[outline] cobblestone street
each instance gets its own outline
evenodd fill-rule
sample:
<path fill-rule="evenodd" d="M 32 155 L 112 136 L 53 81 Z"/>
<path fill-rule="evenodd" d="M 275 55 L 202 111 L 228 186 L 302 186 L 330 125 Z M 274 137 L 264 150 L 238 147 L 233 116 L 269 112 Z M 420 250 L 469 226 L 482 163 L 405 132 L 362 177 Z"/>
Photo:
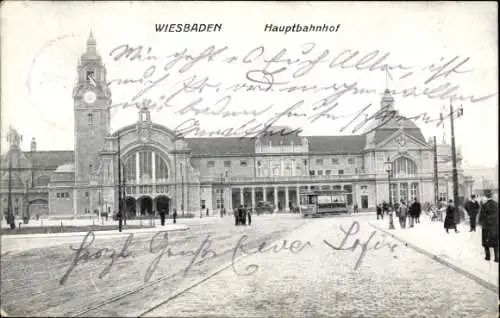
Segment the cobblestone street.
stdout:
<path fill-rule="evenodd" d="M 345 236 L 339 227 L 340 223 L 347 232 L 354 219 L 342 218 L 313 219 L 305 226 L 286 237 L 289 243 L 297 239 L 303 243 L 310 241 L 312 246 L 296 253 L 285 250 L 278 253 L 271 252 L 252 255 L 234 266 L 149 313 L 150 316 L 189 316 L 274 317 L 282 316 L 311 317 L 329 316 L 334 317 L 469 317 L 496 316 L 497 295 L 454 271 L 413 250 L 399 245 L 379 232 L 372 237 L 362 263 L 355 269 L 362 250 L 360 245 L 353 251 L 334 250 L 323 241 L 339 248 Z M 374 231 L 365 221 L 361 221 L 357 236 L 346 241 L 345 247 L 351 247 L 357 237 L 363 245 Z M 254 274 L 246 276 L 252 269 L 252 265 L 259 266 Z"/>
<path fill-rule="evenodd" d="M 153 234 L 132 240 L 127 249 L 130 256 L 116 259 L 108 274 L 100 279 L 99 275 L 110 262 L 111 248 L 118 253 L 122 248 L 123 240 L 94 241 L 91 257 L 83 258 L 61 287 L 60 282 L 76 254 L 66 246 L 60 246 L 5 255 L 2 259 L 2 308 L 11 315 L 58 316 L 145 316 L 310 317 L 480 317 L 496 311 L 497 295 L 466 277 L 378 232 L 367 223 L 373 216 L 338 217 L 318 219 L 304 219 L 297 215 L 255 216 L 252 227 L 235 227 L 233 219 L 228 217 L 197 225 L 192 222 L 188 231 L 169 233 L 169 244 L 156 268 L 152 265 L 160 253 L 161 241 L 159 235 L 153 242 L 153 252 L 148 250 Z M 109 248 L 106 254 L 99 260 L 97 248 Z M 152 274 L 148 283 L 143 282 L 149 269 Z M 211 241 L 208 245 L 201 244 L 208 234 Z M 352 249 L 356 238 L 360 242 Z M 186 267 L 190 269 L 188 274 L 184 275 Z M 352 234 L 346 239 L 345 231 Z"/>

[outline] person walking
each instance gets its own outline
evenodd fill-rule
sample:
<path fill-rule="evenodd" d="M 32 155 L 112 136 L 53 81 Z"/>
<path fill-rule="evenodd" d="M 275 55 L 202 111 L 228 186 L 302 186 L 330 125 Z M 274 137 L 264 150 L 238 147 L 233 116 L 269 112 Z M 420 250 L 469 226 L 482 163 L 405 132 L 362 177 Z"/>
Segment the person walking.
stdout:
<path fill-rule="evenodd" d="M 473 193 L 470 201 L 469 199 L 465 205 L 465 209 L 469 217 L 470 221 L 470 232 L 474 231 L 475 233 L 476 229 L 476 223 L 477 217 L 480 207 L 479 203 L 477 202 L 476 197 Z"/>
<path fill-rule="evenodd" d="M 247 209 L 247 216 L 248 226 L 251 226 L 252 218 L 252 208 L 248 208 L 250 209 Z"/>
<path fill-rule="evenodd" d="M 491 259 L 490 248 L 493 248 L 494 252 L 494 261 L 498 263 L 499 261 L 499 255 L 498 232 L 498 203 L 492 199 L 492 194 L 491 190 L 485 190 L 486 201 L 484 202 L 479 214 L 479 222 L 482 228 L 482 245 L 485 251 L 485 260 L 489 261 Z"/>
<path fill-rule="evenodd" d="M 239 225 L 238 224 L 238 217 L 239 217 L 238 213 L 238 209 L 236 207 L 234 210 L 233 208 L 233 212 L 235 221 L 235 226 Z"/>
<path fill-rule="evenodd" d="M 406 228 L 406 219 L 408 215 L 408 208 L 405 204 L 403 200 L 401 200 L 401 202 L 398 208 L 399 220 L 401 228 Z"/>
<path fill-rule="evenodd" d="M 382 208 L 380 204 L 379 203 L 376 207 L 377 220 L 379 220 L 380 217 L 383 220 Z"/>
<path fill-rule="evenodd" d="M 408 213 L 409 227 L 412 228 L 414 227 L 415 217 L 415 211 L 411 208 L 414 206 L 408 202 L 407 205 L 408 209 Z"/>
<path fill-rule="evenodd" d="M 389 206 L 387 202 L 385 201 L 383 201 L 382 204 L 382 215 L 387 214 L 388 214 L 389 210 Z"/>
<path fill-rule="evenodd" d="M 177 211 L 174 207 L 173 216 L 173 223 L 176 224 L 177 215 Z"/>
<path fill-rule="evenodd" d="M 410 210 L 413 216 L 415 224 L 416 223 L 420 223 L 419 218 L 420 218 L 421 210 L 421 205 L 418 201 L 417 198 L 414 198 L 414 202 L 412 204 L 410 208 Z"/>
<path fill-rule="evenodd" d="M 161 226 L 164 226 L 165 224 L 165 210 L 163 209 L 161 209 L 159 213 L 160 215 L 161 222 Z"/>
<path fill-rule="evenodd" d="M 354 209 L 354 214 L 356 214 L 360 211 L 358 211 L 358 206 L 357 201 L 355 204 L 354 202 L 353 211 Z"/>
<path fill-rule="evenodd" d="M 457 229 L 456 220 L 455 221 L 456 215 L 455 208 L 453 200 L 450 199 L 448 202 L 448 205 L 446 209 L 446 214 L 444 222 L 444 227 L 447 233 L 449 233 L 449 229 L 454 229 L 456 233 L 460 233 Z"/>

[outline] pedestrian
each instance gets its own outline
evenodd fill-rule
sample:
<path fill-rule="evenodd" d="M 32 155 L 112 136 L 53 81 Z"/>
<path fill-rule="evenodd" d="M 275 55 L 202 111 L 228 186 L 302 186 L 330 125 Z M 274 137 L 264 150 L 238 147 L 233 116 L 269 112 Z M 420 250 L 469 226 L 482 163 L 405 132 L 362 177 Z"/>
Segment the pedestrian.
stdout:
<path fill-rule="evenodd" d="M 467 201 L 465 205 L 465 209 L 469 217 L 470 221 L 470 232 L 474 231 L 475 233 L 476 229 L 476 223 L 477 217 L 480 207 L 479 203 L 477 202 L 476 197 L 473 193 L 471 197 L 471 198 L 472 199 Z"/>
<path fill-rule="evenodd" d="M 376 207 L 377 219 L 378 221 L 380 217 L 383 220 L 382 208 L 380 204 L 379 203 Z"/>
<path fill-rule="evenodd" d="M 177 212 L 177 211 L 174 207 L 173 216 L 173 223 L 176 224 Z"/>
<path fill-rule="evenodd" d="M 207 207 L 206 212 L 206 216 L 209 216 L 209 210 Z"/>
<path fill-rule="evenodd" d="M 221 208 L 220 213 L 220 217 L 223 218 L 223 212 L 224 214 L 223 209 L 224 208 Z"/>
<path fill-rule="evenodd" d="M 246 206 L 241 206 L 240 220 L 241 220 L 242 225 L 246 225 L 247 219 L 245 218 L 247 218 L 246 214 L 247 210 Z"/>
<path fill-rule="evenodd" d="M 238 213 L 238 209 L 236 208 L 234 208 L 233 211 L 235 222 L 235 226 L 239 225 L 238 224 L 238 216 L 239 218 Z"/>
<path fill-rule="evenodd" d="M 420 223 L 419 219 L 421 214 L 421 205 L 418 201 L 417 198 L 414 198 L 414 202 L 411 204 L 410 209 L 410 213 L 411 213 L 415 223 Z"/>
<path fill-rule="evenodd" d="M 251 226 L 252 219 L 251 215 L 252 217 L 252 210 L 250 207 L 247 211 L 247 216 L 248 226 Z"/>
<path fill-rule="evenodd" d="M 161 225 L 162 226 L 166 225 L 165 224 L 165 210 L 163 209 L 161 209 L 159 213 L 160 213 Z"/>
<path fill-rule="evenodd" d="M 454 229 L 456 233 L 460 233 L 457 229 L 456 220 L 455 221 L 456 215 L 456 213 L 454 203 L 451 199 L 448 201 L 448 205 L 446 209 L 446 214 L 444 222 L 444 229 L 445 227 L 447 233 L 449 233 L 449 229 Z"/>
<path fill-rule="evenodd" d="M 388 214 L 389 210 L 389 206 L 386 201 L 383 201 L 382 204 L 382 215 L 387 214 Z"/>
<path fill-rule="evenodd" d="M 479 222 L 482 228 L 482 245 L 485 251 L 485 260 L 489 261 L 491 257 L 490 252 L 490 248 L 493 248 L 494 252 L 494 261 L 498 263 L 499 261 L 498 229 L 498 203 L 492 199 L 492 193 L 489 189 L 485 191 L 486 201 L 484 202 L 479 215 Z"/>
<path fill-rule="evenodd" d="M 406 229 L 406 219 L 408 215 L 408 209 L 403 200 L 401 200 L 401 203 L 398 208 L 399 216 L 400 227 L 404 229 L 405 227 Z"/>
<path fill-rule="evenodd" d="M 355 214 L 359 213 L 358 212 L 358 204 L 356 203 L 354 203 L 353 209 Z"/>

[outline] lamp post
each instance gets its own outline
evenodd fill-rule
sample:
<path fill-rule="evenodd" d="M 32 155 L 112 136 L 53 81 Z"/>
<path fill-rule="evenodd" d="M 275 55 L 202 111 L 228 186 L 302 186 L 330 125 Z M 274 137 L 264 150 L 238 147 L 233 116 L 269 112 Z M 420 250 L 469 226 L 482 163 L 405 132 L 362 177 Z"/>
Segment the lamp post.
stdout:
<path fill-rule="evenodd" d="M 181 180 L 181 207 L 182 215 L 184 215 L 184 182 L 183 169 L 183 165 L 181 162 L 180 166 Z"/>
<path fill-rule="evenodd" d="M 445 174 L 445 178 L 446 194 L 446 202 L 448 202 L 449 198 L 449 185 L 448 181 L 449 177 L 448 174 Z"/>
<path fill-rule="evenodd" d="M 385 164 L 385 168 L 388 174 L 388 180 L 389 198 L 389 209 L 392 209 L 392 197 L 391 180 L 393 165 L 392 161 L 388 158 L 386 163 Z M 389 229 L 395 229 L 393 219 L 393 214 L 391 210 L 389 213 Z"/>
<path fill-rule="evenodd" d="M 122 177 L 121 175 L 122 171 L 120 141 L 120 136 L 119 133 L 117 137 L 118 157 L 118 210 L 119 222 L 118 226 L 119 228 L 119 232 L 122 232 L 123 223 L 122 202 L 122 193 L 121 188 L 122 184 Z"/>

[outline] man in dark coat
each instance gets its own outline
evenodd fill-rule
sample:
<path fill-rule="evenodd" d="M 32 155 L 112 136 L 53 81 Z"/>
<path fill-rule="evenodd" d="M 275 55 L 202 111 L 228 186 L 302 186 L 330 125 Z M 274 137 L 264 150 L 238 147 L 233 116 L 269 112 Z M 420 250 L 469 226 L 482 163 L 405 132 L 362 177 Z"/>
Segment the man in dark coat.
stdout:
<path fill-rule="evenodd" d="M 491 190 L 486 190 L 485 195 L 487 199 L 483 205 L 480 211 L 479 218 L 479 222 L 482 228 L 482 245 L 485 251 L 485 260 L 489 261 L 491 257 L 490 252 L 490 248 L 493 248 L 494 252 L 494 261 L 498 263 L 499 259 L 498 242 L 498 206 L 497 202 L 492 199 L 492 195 Z"/>
<path fill-rule="evenodd" d="M 165 224 L 165 220 L 166 212 L 164 209 L 161 209 L 159 213 L 160 213 L 161 225 L 162 226 L 166 225 Z"/>
<path fill-rule="evenodd" d="M 252 208 L 248 208 L 246 212 L 247 216 L 248 225 L 251 226 L 252 219 L 251 214 L 252 216 Z"/>
<path fill-rule="evenodd" d="M 414 198 L 414 202 L 412 203 L 410 208 L 410 212 L 415 221 L 415 223 L 420 223 L 419 220 L 421 213 L 421 205 L 418 201 L 417 198 Z"/>
<path fill-rule="evenodd" d="M 380 204 L 379 203 L 376 207 L 376 211 L 377 219 L 378 221 L 380 217 L 383 220 L 382 208 Z"/>
<path fill-rule="evenodd" d="M 387 214 L 389 211 L 389 206 L 387 202 L 383 201 L 382 206 L 382 215 Z"/>
<path fill-rule="evenodd" d="M 460 233 L 457 229 L 456 222 L 455 217 L 456 219 L 456 211 L 453 200 L 449 200 L 448 205 L 446 209 L 446 216 L 444 222 L 444 229 L 445 227 L 447 233 L 449 233 L 449 229 L 454 229 L 456 233 Z"/>
<path fill-rule="evenodd" d="M 235 208 L 233 212 L 234 214 L 235 221 L 235 225 L 236 227 L 239 223 L 239 212 L 238 214 L 239 209 L 237 208 Z"/>
<path fill-rule="evenodd" d="M 174 207 L 173 214 L 173 223 L 176 224 L 177 215 L 177 211 Z"/>
<path fill-rule="evenodd" d="M 468 214 L 470 221 L 470 232 L 474 231 L 475 233 L 476 229 L 476 221 L 480 206 L 476 199 L 475 195 L 474 194 L 471 196 L 471 200 L 467 201 L 465 208 Z"/>

